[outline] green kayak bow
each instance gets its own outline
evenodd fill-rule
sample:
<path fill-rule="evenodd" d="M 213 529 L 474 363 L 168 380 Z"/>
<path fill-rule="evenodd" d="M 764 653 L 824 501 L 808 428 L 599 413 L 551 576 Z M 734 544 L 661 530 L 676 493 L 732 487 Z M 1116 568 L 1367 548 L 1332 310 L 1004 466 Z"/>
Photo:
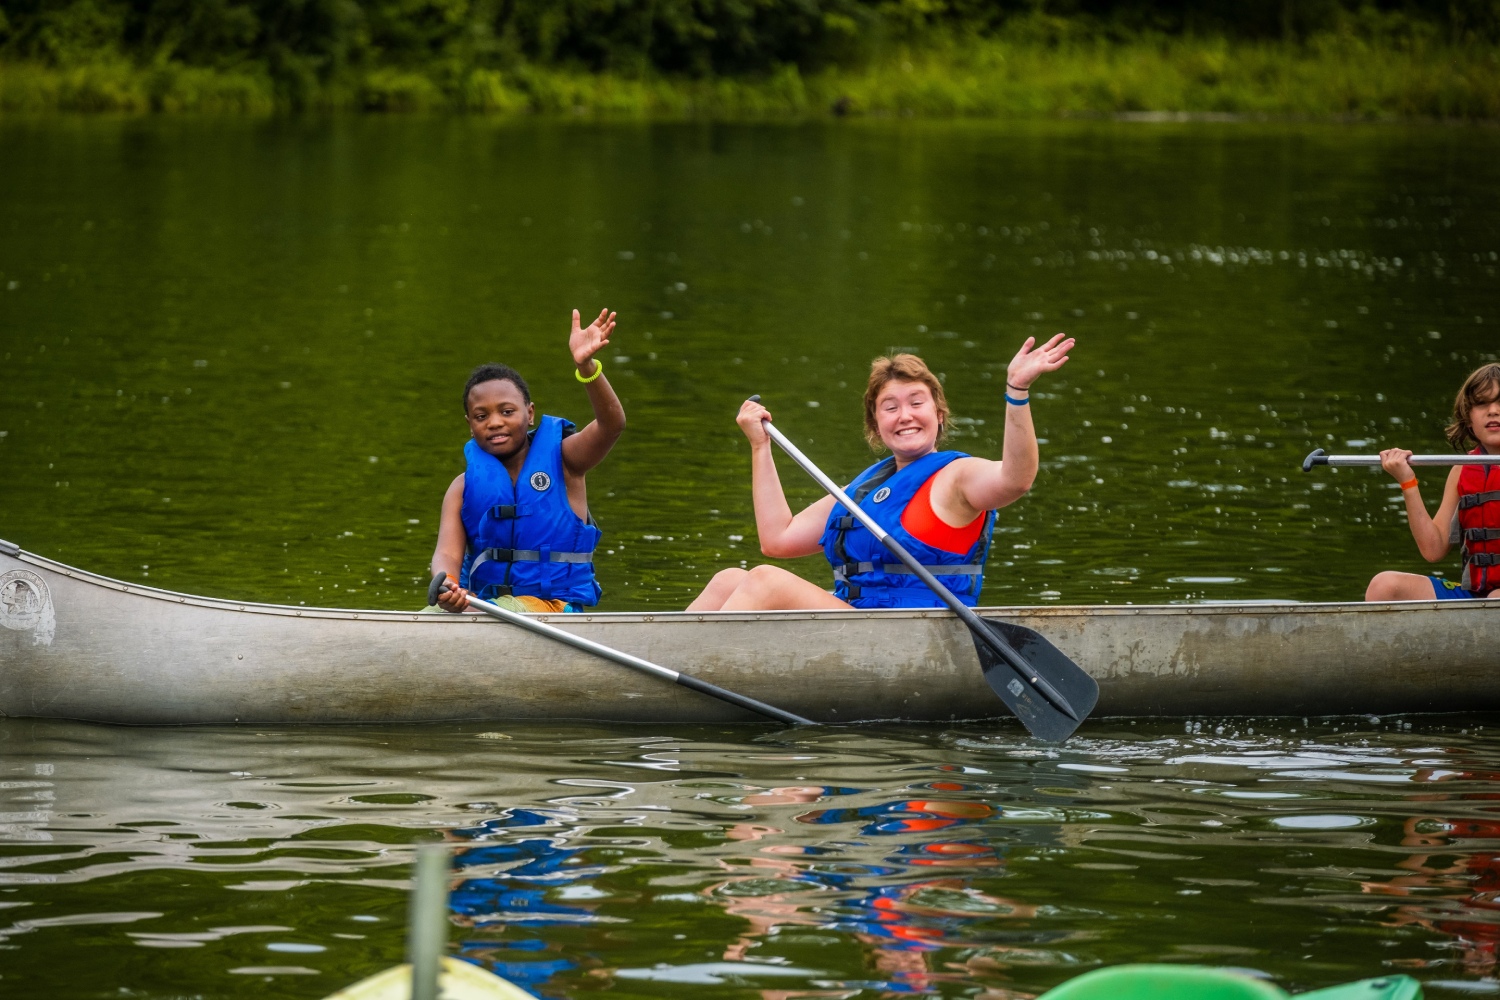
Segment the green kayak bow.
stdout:
<path fill-rule="evenodd" d="M 1045 993 L 1039 1000 L 1288 1000 L 1289 994 L 1272 984 L 1241 971 L 1198 966 L 1158 964 L 1135 964 L 1099 969 L 1077 977 Z M 1295 995 L 1297 1000 L 1421 1000 L 1423 995 L 1420 983 L 1408 976 L 1390 975 Z"/>

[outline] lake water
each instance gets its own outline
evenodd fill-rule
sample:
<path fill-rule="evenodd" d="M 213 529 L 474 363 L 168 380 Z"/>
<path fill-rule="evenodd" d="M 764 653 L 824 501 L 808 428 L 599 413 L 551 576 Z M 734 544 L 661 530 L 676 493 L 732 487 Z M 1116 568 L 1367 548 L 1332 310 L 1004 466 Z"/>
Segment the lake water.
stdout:
<path fill-rule="evenodd" d="M 316 997 L 401 960 L 412 845 L 446 840 L 458 849 L 450 940 L 455 951 L 547 997 L 745 998 L 930 996 L 1019 1000 L 1104 963 L 1163 960 L 1253 968 L 1295 991 L 1397 971 L 1418 976 L 1433 998 L 1495 995 L 1500 818 L 1496 819 L 1497 741 L 1482 720 L 1233 720 L 1095 722 L 1059 749 L 997 727 L 871 727 L 790 732 L 754 728 L 439 726 L 398 729 L 144 730 L 22 720 L 0 722 L 0 988 L 7 997 Z"/>
<path fill-rule="evenodd" d="M 1455 390 L 1466 372 L 1500 352 L 1500 132 L 1457 128 L 1088 123 L 612 126 L 366 118 L 322 120 L 9 120 L 0 126 L 0 432 L 0 535 L 39 553 L 124 579 L 237 599 L 379 608 L 419 606 L 443 488 L 462 468 L 461 385 L 475 363 L 505 359 L 529 377 L 539 409 L 583 421 L 590 415 L 565 353 L 569 310 L 618 309 L 621 325 L 604 360 L 631 422 L 615 453 L 590 478 L 591 503 L 604 531 L 604 610 L 682 607 L 718 567 L 756 558 L 745 443 L 731 419 L 744 396 L 761 392 L 784 430 L 833 475 L 848 479 L 875 458 L 862 441 L 858 403 L 870 358 L 893 348 L 916 350 L 946 377 L 958 447 L 998 457 L 1004 367 L 1024 337 L 1066 330 L 1080 339 L 1069 366 L 1036 387 L 1044 469 L 1031 495 L 1001 514 L 986 603 L 1109 603 L 1252 598 L 1357 599 L 1378 568 L 1422 568 L 1389 476 L 1363 471 L 1300 473 L 1299 460 L 1315 446 L 1357 453 L 1396 443 L 1436 451 Z M 812 502 L 818 488 L 786 464 L 793 500 Z M 808 559 L 799 569 L 825 581 L 827 566 Z"/>
<path fill-rule="evenodd" d="M 41 554 L 133 582 L 238 599 L 374 608 L 419 607 L 443 488 L 462 467 L 461 384 L 475 363 L 503 359 L 526 373 L 541 411 L 588 419 L 565 349 L 569 309 L 618 309 L 621 324 L 604 361 L 631 418 L 617 451 L 588 479 L 604 542 L 604 610 L 681 608 L 717 567 L 757 559 L 744 443 L 731 418 L 743 397 L 761 392 L 786 433 L 837 478 L 872 462 L 859 428 L 859 395 L 871 356 L 914 349 L 945 375 L 958 447 L 998 458 L 1004 365 L 1026 335 L 1076 334 L 1075 358 L 1034 393 L 1044 468 L 1032 495 L 1002 512 L 984 600 L 991 604 L 1357 599 L 1378 568 L 1422 569 L 1389 476 L 1298 468 L 1307 451 L 1444 450 L 1440 432 L 1461 377 L 1500 351 L 1500 131 L 1433 127 L 1080 123 L 598 124 L 375 117 L 268 120 L 5 118 L 0 132 L 0 536 Z M 411 846 L 444 838 L 460 848 L 453 947 L 546 997 L 1027 997 L 1099 964 L 1167 959 L 1254 968 L 1297 990 L 1404 970 L 1438 997 L 1497 994 L 1500 747 L 1483 719 L 1096 720 L 1060 749 L 1025 739 L 1016 725 L 807 729 L 470 725 L 397 728 L 142 730 L 0 719 L 0 989 L 6 996 L 317 997 L 399 960 Z M 813 502 L 817 488 L 784 464 L 793 501 Z M 820 581 L 828 569 L 809 559 L 791 566 Z"/>

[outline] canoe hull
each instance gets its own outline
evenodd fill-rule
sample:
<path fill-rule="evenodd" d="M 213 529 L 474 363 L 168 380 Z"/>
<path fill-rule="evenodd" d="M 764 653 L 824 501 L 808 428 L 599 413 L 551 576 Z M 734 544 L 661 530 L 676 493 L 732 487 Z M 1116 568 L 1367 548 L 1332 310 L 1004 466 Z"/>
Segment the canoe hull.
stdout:
<path fill-rule="evenodd" d="M 659 722 L 753 722 L 738 709 L 481 616 L 302 608 L 215 600 L 120 583 L 20 551 L 0 559 L 0 714 L 133 724 L 404 723 L 470 719 Z M 1019 622 L 1047 636 L 1101 683 L 1096 716 L 1283 715 L 1485 711 L 1500 708 L 1500 602 L 1411 602 L 1400 604 L 1344 604 L 993 608 L 980 614 Z M 544 616 L 546 620 L 594 640 L 822 722 L 892 719 L 927 721 L 1004 717 L 1007 711 L 984 684 L 968 631 L 947 611 L 850 611 L 826 612 L 598 614 Z"/>

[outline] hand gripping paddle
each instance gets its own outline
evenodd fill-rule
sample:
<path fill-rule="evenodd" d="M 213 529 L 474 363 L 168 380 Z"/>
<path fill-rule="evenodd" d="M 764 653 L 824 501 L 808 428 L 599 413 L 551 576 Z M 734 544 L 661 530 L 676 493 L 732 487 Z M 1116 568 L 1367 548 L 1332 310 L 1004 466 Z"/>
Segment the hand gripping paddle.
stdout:
<path fill-rule="evenodd" d="M 986 683 L 1034 736 L 1059 743 L 1071 735 L 1098 703 L 1098 683 L 1041 634 L 1018 624 L 983 619 L 961 602 L 907 551 L 768 421 L 761 422 L 767 433 L 792 459 L 868 529 L 953 611 L 970 629 Z"/>

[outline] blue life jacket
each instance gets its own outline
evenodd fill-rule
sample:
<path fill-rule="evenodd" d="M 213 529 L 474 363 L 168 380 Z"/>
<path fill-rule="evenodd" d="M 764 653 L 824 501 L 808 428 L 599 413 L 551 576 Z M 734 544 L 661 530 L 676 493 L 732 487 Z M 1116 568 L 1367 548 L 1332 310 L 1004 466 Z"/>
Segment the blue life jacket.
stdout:
<path fill-rule="evenodd" d="M 562 418 L 543 415 L 532 433 L 523 467 L 514 484 L 504 464 L 471 439 L 463 448 L 467 463 L 461 516 L 469 544 L 459 584 L 484 599 L 507 595 L 530 596 L 588 606 L 597 605 L 601 592 L 593 571 L 593 555 L 602 534 L 591 518 L 581 520 L 570 506 L 565 483 L 561 445 L 566 432 L 575 426 Z"/>
<path fill-rule="evenodd" d="M 983 568 L 988 552 L 995 519 L 994 511 L 987 511 L 981 535 L 968 553 L 956 554 L 927 545 L 907 532 L 901 525 L 902 514 L 922 485 L 950 463 L 967 455 L 959 452 L 934 452 L 896 471 L 894 457 L 889 457 L 863 471 L 845 491 L 854 501 L 968 607 L 976 606 L 983 586 Z M 941 600 L 841 505 L 836 503 L 829 517 L 820 543 L 834 571 L 835 596 L 858 608 L 926 608 L 943 606 Z"/>

